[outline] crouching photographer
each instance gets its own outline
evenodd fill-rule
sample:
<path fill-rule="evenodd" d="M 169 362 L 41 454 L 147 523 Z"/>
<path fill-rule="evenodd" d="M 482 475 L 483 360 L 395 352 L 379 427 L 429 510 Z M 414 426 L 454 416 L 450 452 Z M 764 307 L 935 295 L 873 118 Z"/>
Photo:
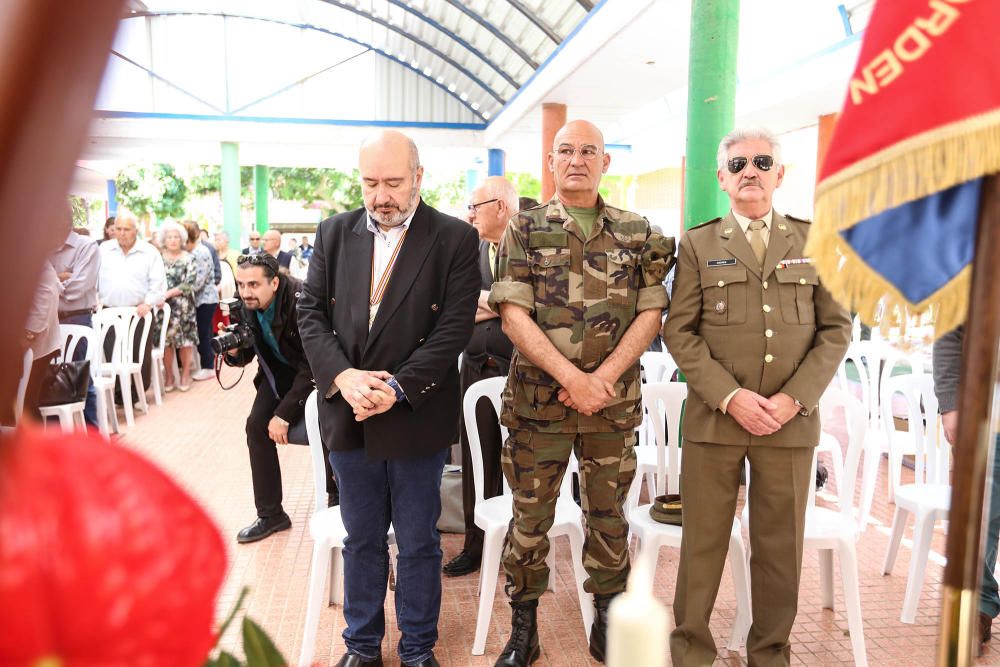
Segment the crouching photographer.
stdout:
<path fill-rule="evenodd" d="M 313 387 L 312 375 L 299 338 L 296 310 L 301 284 L 299 280 L 279 273 L 278 261 L 266 253 L 240 256 L 237 261 L 236 282 L 240 299 L 229 300 L 230 323 L 212 342 L 213 351 L 223 357 L 227 365 L 241 367 L 258 359 L 258 371 L 254 379 L 256 394 L 246 425 L 246 430 L 257 519 L 238 533 L 237 542 L 244 543 L 257 541 L 291 527 L 290 517 L 283 511 L 281 474 L 276 445 L 289 443 L 289 429 L 293 430 L 292 443 L 301 444 L 306 442 L 303 420 L 305 402 Z M 335 502 L 336 488 L 327 462 L 328 493 L 331 503 Z"/>

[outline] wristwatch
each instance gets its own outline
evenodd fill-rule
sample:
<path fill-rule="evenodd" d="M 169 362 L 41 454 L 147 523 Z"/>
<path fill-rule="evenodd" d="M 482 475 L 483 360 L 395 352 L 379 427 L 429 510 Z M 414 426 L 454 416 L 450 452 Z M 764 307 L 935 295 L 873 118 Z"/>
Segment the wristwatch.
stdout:
<path fill-rule="evenodd" d="M 799 416 L 809 416 L 809 412 L 807 408 L 797 399 L 793 399 L 794 403 L 799 409 Z"/>
<path fill-rule="evenodd" d="M 405 399 L 405 393 L 394 376 L 390 376 L 386 381 L 387 385 L 394 390 L 396 398 L 396 403 Z"/>

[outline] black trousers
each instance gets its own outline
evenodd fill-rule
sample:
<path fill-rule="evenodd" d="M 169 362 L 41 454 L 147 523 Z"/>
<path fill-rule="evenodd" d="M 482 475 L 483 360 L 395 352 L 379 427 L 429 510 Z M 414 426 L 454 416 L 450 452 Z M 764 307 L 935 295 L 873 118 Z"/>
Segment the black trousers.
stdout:
<path fill-rule="evenodd" d="M 246 422 L 246 429 L 255 504 L 258 517 L 265 518 L 279 515 L 283 512 L 282 503 L 282 482 L 276 443 L 268 435 L 268 425 L 279 403 L 266 380 L 259 385 L 249 416 Z M 326 470 L 327 494 L 335 493 L 337 488 L 329 461 L 329 453 L 324 443 L 324 459 Z"/>
<path fill-rule="evenodd" d="M 502 473 L 500 458 L 502 445 L 499 421 L 491 403 L 488 399 L 484 398 L 476 404 L 476 422 L 478 427 L 483 461 L 485 498 L 501 495 Z M 463 415 L 460 425 L 463 513 L 465 528 L 465 537 L 463 549 L 475 559 L 481 559 L 484 536 L 483 531 L 474 524 L 475 493 L 470 446 Z M 461 391 L 463 396 L 470 386 L 480 380 L 504 375 L 499 366 L 483 364 L 470 364 L 463 360 L 460 376 Z"/>
<path fill-rule="evenodd" d="M 214 354 L 211 347 L 211 340 L 213 336 L 212 325 L 214 316 L 219 307 L 218 303 L 210 303 L 197 306 L 196 311 L 196 320 L 199 342 L 197 347 L 200 363 L 202 369 L 212 369 L 214 366 Z"/>

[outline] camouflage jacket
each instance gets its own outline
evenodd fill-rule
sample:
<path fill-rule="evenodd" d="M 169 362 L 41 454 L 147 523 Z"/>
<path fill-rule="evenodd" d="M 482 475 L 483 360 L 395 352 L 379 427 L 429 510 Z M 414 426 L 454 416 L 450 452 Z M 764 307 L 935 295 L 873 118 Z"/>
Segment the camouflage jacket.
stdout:
<path fill-rule="evenodd" d="M 645 217 L 610 206 L 598 198 L 598 215 L 587 239 L 556 197 L 546 204 L 521 212 L 510 221 L 499 249 L 499 273 L 489 296 L 490 307 L 498 311 L 500 303 L 511 303 L 526 308 L 557 350 L 585 373 L 596 370 L 616 346 L 639 311 L 667 308 L 668 299 L 663 280 L 674 262 L 674 240 L 652 232 Z M 600 412 L 589 417 L 567 407 L 558 400 L 559 384 L 548 374 L 515 350 L 503 396 L 502 423 L 509 428 L 554 433 L 608 432 L 631 430 L 641 422 L 640 387 L 638 362 L 624 372 L 615 386 L 616 398 Z"/>

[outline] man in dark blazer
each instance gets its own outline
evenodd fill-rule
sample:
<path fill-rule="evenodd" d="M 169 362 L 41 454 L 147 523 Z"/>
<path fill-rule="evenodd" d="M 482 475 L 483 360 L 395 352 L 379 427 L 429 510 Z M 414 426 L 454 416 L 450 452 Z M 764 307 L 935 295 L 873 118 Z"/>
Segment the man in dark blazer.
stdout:
<path fill-rule="evenodd" d="M 431 667 L 439 665 L 433 655 L 441 597 L 441 549 L 436 525 L 440 512 L 440 480 L 447 450 L 454 441 L 461 400 L 456 360 L 472 334 L 481 278 L 477 266 L 478 235 L 470 225 L 432 209 L 418 198 L 423 172 L 414 142 L 397 131 L 384 131 L 363 144 L 359 157 L 365 208 L 335 216 L 320 224 L 299 308 L 300 333 L 320 396 L 319 421 L 340 488 L 341 512 L 348 535 L 344 550 L 345 597 L 343 634 L 348 651 L 337 664 L 341 667 L 381 665 L 380 646 L 385 632 L 384 602 L 389 570 L 386 532 L 392 523 L 398 550 L 395 597 L 400 638 L 398 654 L 404 665 Z"/>
<path fill-rule="evenodd" d="M 495 278 L 497 250 L 509 220 L 518 210 L 518 194 L 512 183 L 502 176 L 494 176 L 487 179 L 473 191 L 467 217 L 479 234 L 479 270 L 481 278 L 481 289 L 474 333 L 463 355 L 460 377 L 462 396 L 475 383 L 483 379 L 507 376 L 514 346 L 503 332 L 500 317 L 489 308 L 488 296 Z M 470 446 L 463 418 L 460 424 L 460 439 L 462 451 L 462 491 L 465 537 L 462 551 L 444 566 L 443 571 L 446 576 L 463 576 L 478 570 L 481 562 L 484 534 L 474 523 L 475 491 Z M 476 413 L 483 464 L 484 497 L 491 498 L 501 493 L 501 475 L 500 454 L 502 446 L 498 419 L 490 401 L 482 398 L 476 408 Z"/>
<path fill-rule="evenodd" d="M 248 255 L 256 254 L 262 252 L 261 241 L 261 233 L 255 229 L 252 229 L 249 234 L 249 246 L 242 249 L 241 254 Z"/>

